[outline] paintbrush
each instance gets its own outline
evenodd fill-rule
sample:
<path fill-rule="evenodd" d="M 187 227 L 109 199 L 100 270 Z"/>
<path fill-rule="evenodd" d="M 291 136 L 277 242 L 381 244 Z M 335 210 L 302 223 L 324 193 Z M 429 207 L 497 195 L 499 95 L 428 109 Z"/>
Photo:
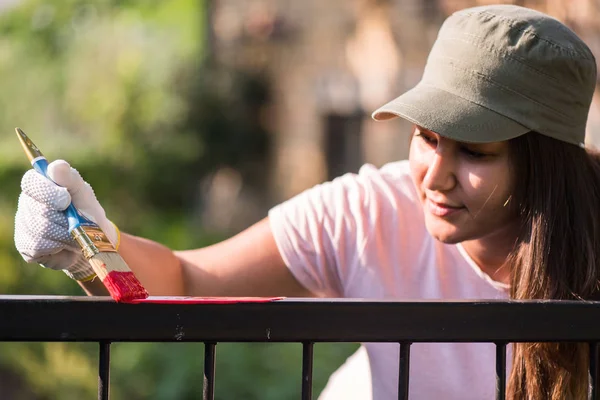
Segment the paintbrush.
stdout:
<path fill-rule="evenodd" d="M 98 225 L 84 217 L 71 203 L 66 210 L 70 233 L 81 248 L 83 254 L 112 297 L 118 302 L 124 302 L 148 298 L 148 293 L 130 269 L 123 259 Z M 20 128 L 16 128 L 17 135 L 22 146 L 34 169 L 39 173 L 47 177 L 48 161 L 37 147 Z"/>

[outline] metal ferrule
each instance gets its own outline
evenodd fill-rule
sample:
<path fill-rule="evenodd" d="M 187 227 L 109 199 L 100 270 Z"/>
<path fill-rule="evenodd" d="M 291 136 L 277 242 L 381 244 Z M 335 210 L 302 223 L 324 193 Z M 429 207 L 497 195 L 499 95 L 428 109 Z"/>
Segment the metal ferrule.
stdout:
<path fill-rule="evenodd" d="M 88 237 L 99 252 L 116 252 L 116 250 L 104 232 L 100 228 L 96 226 L 86 225 L 81 225 L 81 229 L 85 232 Z"/>
<path fill-rule="evenodd" d="M 100 252 L 92 240 L 88 235 L 83 229 L 84 228 L 80 226 L 71 230 L 71 234 L 77 242 L 81 248 L 83 254 L 86 259 L 90 259 L 91 258 Z"/>

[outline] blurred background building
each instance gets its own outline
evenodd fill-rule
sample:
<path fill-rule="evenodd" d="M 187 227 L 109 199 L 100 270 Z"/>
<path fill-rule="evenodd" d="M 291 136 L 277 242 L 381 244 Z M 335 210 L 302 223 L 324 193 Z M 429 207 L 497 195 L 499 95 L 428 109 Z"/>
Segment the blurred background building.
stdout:
<path fill-rule="evenodd" d="M 13 247 L 13 225 L 21 177 L 28 166 L 14 136 L 14 126 L 22 127 L 50 159 L 63 158 L 71 162 L 93 186 L 107 213 L 123 230 L 156 240 L 176 249 L 206 246 L 241 230 L 265 216 L 269 208 L 311 186 L 348 172 L 356 172 L 363 163 L 382 164 L 407 157 L 409 125 L 401 120 L 377 124 L 370 119 L 371 111 L 419 82 L 425 60 L 443 19 L 455 10 L 492 2 L 461 0 L 0 0 L 0 227 L 0 294 L 83 294 L 77 285 L 60 273 L 25 264 Z M 0 343 L 0 399 L 90 399 L 96 394 L 97 348 L 94 344 L 62 343 Z M 111 388 L 114 399 L 196 399 L 201 391 L 202 345 L 118 343 L 112 346 Z M 296 398 L 300 388 L 301 348 L 293 344 L 219 344 L 217 399 L 269 400 Z M 596 0 L 525 0 L 508 2 L 548 12 L 575 30 L 600 58 L 600 3 Z M 315 348 L 314 391 L 318 393 L 331 373 L 356 346 L 320 344 Z M 588 139 L 591 146 L 600 146 L 600 92 L 596 93 L 589 120 Z"/>
<path fill-rule="evenodd" d="M 402 121 L 375 123 L 369 116 L 376 108 L 418 83 L 428 53 L 443 19 L 454 11 L 467 7 L 499 2 L 463 0 L 303 0 L 257 0 L 253 1 L 213 0 L 210 8 L 211 53 L 219 63 L 246 71 L 262 73 L 269 82 L 270 102 L 264 110 L 264 122 L 273 136 L 270 167 L 264 174 L 269 180 L 268 204 L 286 199 L 315 184 L 347 172 L 356 172 L 365 161 L 377 165 L 407 157 L 409 124 Z M 596 54 L 600 54 L 600 3 L 595 0 L 523 0 L 503 2 L 534 8 L 554 16 L 575 30 L 589 45 Z M 589 120 L 588 138 L 591 145 L 600 145 L 600 100 L 597 94 Z"/>

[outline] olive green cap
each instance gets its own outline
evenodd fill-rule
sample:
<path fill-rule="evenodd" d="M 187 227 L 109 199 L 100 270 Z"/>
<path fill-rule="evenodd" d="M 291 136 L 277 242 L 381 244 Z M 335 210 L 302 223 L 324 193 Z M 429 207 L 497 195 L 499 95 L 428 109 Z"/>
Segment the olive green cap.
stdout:
<path fill-rule="evenodd" d="M 532 130 L 562 141 L 583 146 L 587 118 L 596 83 L 596 61 L 588 46 L 571 30 L 554 18 L 534 10 L 512 5 L 494 5 L 470 8 L 455 13 L 446 19 L 430 52 L 422 79 L 415 87 L 372 113 L 375 120 L 384 120 L 400 117 L 446 137 L 465 142 L 490 142 L 508 140 Z"/>

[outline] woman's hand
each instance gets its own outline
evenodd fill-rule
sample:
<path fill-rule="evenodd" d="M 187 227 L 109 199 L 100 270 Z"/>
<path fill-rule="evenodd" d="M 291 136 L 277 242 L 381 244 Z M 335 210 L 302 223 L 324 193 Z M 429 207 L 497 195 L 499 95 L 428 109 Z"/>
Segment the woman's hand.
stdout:
<path fill-rule="evenodd" d="M 104 210 L 98 202 L 90 185 L 82 179 L 79 173 L 63 160 L 57 160 L 49 164 L 47 172 L 49 179 L 32 169 L 24 174 L 21 184 L 21 192 L 15 219 L 15 246 L 24 259 L 30 263 L 38 263 L 47 268 L 63 271 L 74 280 L 86 280 L 96 275 L 82 254 L 81 250 L 69 233 L 67 220 L 64 210 L 72 203 L 89 220 L 99 225 L 113 244 L 118 245 L 118 230 L 106 217 Z"/>

